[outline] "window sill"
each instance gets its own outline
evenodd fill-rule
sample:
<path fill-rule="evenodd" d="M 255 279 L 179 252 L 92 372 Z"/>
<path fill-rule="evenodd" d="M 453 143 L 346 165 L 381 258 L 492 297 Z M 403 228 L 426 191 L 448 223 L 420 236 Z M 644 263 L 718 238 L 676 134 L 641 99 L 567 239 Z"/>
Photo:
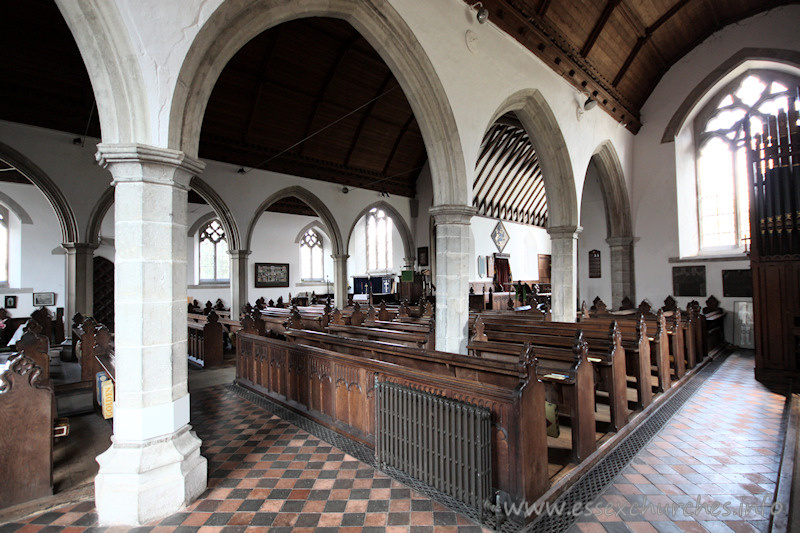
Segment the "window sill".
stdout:
<path fill-rule="evenodd" d="M 190 285 L 187 286 L 187 289 L 202 289 L 223 288 L 230 288 L 230 282 L 201 282 L 200 284 Z"/>
<path fill-rule="evenodd" d="M 322 286 L 327 284 L 325 283 L 332 285 L 332 282 L 327 282 L 324 280 L 304 280 L 297 283 L 296 282 L 296 286 L 300 287 L 311 286 Z"/>
<path fill-rule="evenodd" d="M 748 254 L 743 252 L 736 254 L 712 255 L 702 255 L 683 257 L 673 257 L 669 258 L 669 263 L 687 263 L 710 262 L 723 262 L 740 261 L 749 263 L 750 259 Z"/>

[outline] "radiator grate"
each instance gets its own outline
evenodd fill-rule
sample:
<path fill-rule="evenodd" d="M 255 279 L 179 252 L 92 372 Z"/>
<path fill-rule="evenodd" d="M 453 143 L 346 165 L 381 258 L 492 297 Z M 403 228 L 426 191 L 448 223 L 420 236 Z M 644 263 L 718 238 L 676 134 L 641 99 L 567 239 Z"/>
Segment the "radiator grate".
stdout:
<path fill-rule="evenodd" d="M 394 383 L 382 382 L 377 384 L 377 418 L 376 459 L 382 470 L 389 466 L 407 473 L 418 480 L 431 486 L 476 509 L 481 517 L 486 502 L 491 503 L 491 414 L 489 410 Z"/>

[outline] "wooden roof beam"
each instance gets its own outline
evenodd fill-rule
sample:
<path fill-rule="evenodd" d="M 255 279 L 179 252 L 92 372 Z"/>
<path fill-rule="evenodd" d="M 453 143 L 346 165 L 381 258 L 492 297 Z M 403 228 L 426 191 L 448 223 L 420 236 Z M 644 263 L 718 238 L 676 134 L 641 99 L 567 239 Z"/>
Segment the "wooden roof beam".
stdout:
<path fill-rule="evenodd" d="M 250 105 L 250 111 L 246 125 L 243 131 L 242 141 L 249 141 L 255 119 L 255 112 L 262 95 L 267 84 L 267 76 L 281 33 L 281 27 L 280 25 L 272 36 L 271 46 L 265 52 L 260 67 L 260 78 L 256 88 L 251 96 Z"/>
<path fill-rule="evenodd" d="M 680 0 L 674 5 L 650 26 L 646 28 L 643 35 L 639 37 L 636 44 L 626 59 L 623 65 L 612 82 L 612 86 L 616 87 L 625 75 L 641 49 L 650 39 L 653 33 L 692 0 Z M 661 57 L 662 63 L 666 64 L 659 52 L 659 57 Z"/>
<path fill-rule="evenodd" d="M 621 0 L 609 0 L 606 5 L 600 17 L 596 23 L 580 52 L 581 56 L 587 57 L 591 50 L 615 9 L 619 4 Z"/>
<path fill-rule="evenodd" d="M 361 136 L 367 120 L 370 118 L 372 110 L 376 104 L 378 100 L 374 99 L 363 111 L 363 113 L 350 147 L 346 155 L 344 162 L 345 165 L 349 165 L 354 152 Z M 386 91 L 389 84 L 395 78 L 390 71 L 381 84 L 376 94 L 376 98 L 383 94 Z M 398 145 L 397 141 L 394 145 L 394 149 L 396 149 Z M 386 167 L 388 167 L 388 161 Z"/>
<path fill-rule="evenodd" d="M 316 98 L 313 109 L 306 124 L 305 132 L 302 138 L 305 139 L 312 133 L 311 129 L 313 126 L 321 105 L 325 101 L 324 97 L 328 90 L 341 64 L 348 52 L 360 37 L 358 34 L 347 41 L 339 48 L 337 57 L 328 73 Z M 306 144 L 304 143 L 299 146 L 299 154 L 303 154 Z"/>

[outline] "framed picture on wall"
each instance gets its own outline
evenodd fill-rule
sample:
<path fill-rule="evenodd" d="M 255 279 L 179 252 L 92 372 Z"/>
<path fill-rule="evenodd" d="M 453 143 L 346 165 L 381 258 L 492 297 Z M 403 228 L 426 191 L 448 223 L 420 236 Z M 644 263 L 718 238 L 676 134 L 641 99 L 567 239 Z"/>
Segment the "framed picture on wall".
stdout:
<path fill-rule="evenodd" d="M 9 309 L 13 309 L 17 307 L 17 296 L 15 295 L 8 295 L 4 297 L 4 308 Z"/>
<path fill-rule="evenodd" d="M 274 287 L 289 287 L 289 263 L 255 263 L 255 288 Z"/>
<path fill-rule="evenodd" d="M 429 266 L 429 251 L 428 247 L 418 247 L 417 256 L 418 266 L 422 267 L 425 266 Z"/>
<path fill-rule="evenodd" d="M 33 293 L 33 307 L 51 306 L 55 305 L 55 292 L 43 292 L 41 293 Z"/>

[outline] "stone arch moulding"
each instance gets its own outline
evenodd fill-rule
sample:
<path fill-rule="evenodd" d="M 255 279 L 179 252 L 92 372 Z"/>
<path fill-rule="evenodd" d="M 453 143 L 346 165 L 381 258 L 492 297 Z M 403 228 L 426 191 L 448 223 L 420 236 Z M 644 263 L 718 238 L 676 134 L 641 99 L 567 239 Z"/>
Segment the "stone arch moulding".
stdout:
<path fill-rule="evenodd" d="M 254 3 L 227 0 L 214 12 L 194 39 L 180 71 L 171 105 L 169 131 L 169 146 L 192 156 L 197 156 L 202 119 L 211 93 L 221 72 L 233 55 L 255 36 L 269 28 L 293 19 L 316 16 L 337 18 L 347 21 L 376 49 L 395 75 L 408 99 L 423 135 L 432 175 L 435 204 L 467 204 L 469 197 L 468 177 L 473 173 L 467 171 L 456 122 L 443 86 L 434 68 L 416 37 L 403 19 L 387 1 L 365 0 L 358 2 L 331 2 L 327 0 L 299 0 L 291 2 L 272 0 Z"/>
<path fill-rule="evenodd" d="M 628 237 L 632 238 L 633 234 L 631 218 L 630 202 L 622 168 L 616 151 L 611 143 L 606 141 L 595 150 L 590 162 L 597 169 L 606 212 L 607 236 L 611 238 Z"/>
<path fill-rule="evenodd" d="M 124 143 L 141 142 L 157 144 L 152 135 L 148 100 L 141 70 L 137 61 L 128 59 L 138 57 L 130 41 L 128 29 L 122 19 L 115 2 L 92 0 L 77 2 L 70 0 L 56 0 L 57 5 L 69 28 L 78 46 L 90 79 L 95 98 L 104 143 Z"/>
<path fill-rule="evenodd" d="M 104 191 L 92 210 L 86 232 L 85 238 L 87 243 L 94 244 L 100 244 L 100 234 L 102 222 L 111 206 L 114 204 L 114 187 L 110 186 Z"/>
<path fill-rule="evenodd" d="M 404 258 L 410 258 L 416 256 L 413 236 L 409 227 L 402 215 L 391 205 L 383 201 L 378 201 L 364 208 L 355 218 L 348 233 L 345 250 L 349 250 L 349 244 L 356 225 L 361 218 L 367 215 L 371 209 L 378 207 L 386 211 L 400 234 L 403 243 L 404 251 Z"/>
<path fill-rule="evenodd" d="M 607 232 L 606 242 L 609 246 L 611 267 L 611 291 L 613 308 L 618 308 L 625 297 L 636 300 L 636 289 L 634 279 L 634 263 L 632 222 L 629 197 L 621 165 L 616 151 L 610 142 L 606 141 L 595 150 L 589 164 L 594 166 L 597 172 L 605 209 Z"/>
<path fill-rule="evenodd" d="M 66 198 L 52 179 L 39 167 L 24 155 L 4 143 L 0 142 L 0 158 L 16 168 L 38 188 L 45 196 L 53 208 L 61 228 L 62 238 L 62 243 L 71 243 L 78 242 L 80 233 L 74 213 Z"/>
<path fill-rule="evenodd" d="M 508 97 L 500 106 L 487 126 L 486 130 L 503 115 L 509 112 L 515 112 L 530 138 L 538 155 L 547 198 L 549 227 L 577 227 L 579 218 L 573 169 L 569 157 L 567 146 L 554 114 L 541 93 L 534 89 L 524 89 Z"/>
<path fill-rule="evenodd" d="M 240 232 L 236 221 L 231 212 L 226 204 L 213 188 L 198 176 L 193 176 L 190 182 L 190 188 L 199 194 L 212 208 L 223 227 L 226 233 L 229 250 L 240 250 L 242 245 Z"/>
<path fill-rule="evenodd" d="M 296 236 L 294 242 L 299 245 L 301 241 L 305 235 L 308 230 L 313 229 L 319 231 L 329 239 L 328 230 L 318 221 L 316 220 L 309 223 L 300 230 Z"/>
<path fill-rule="evenodd" d="M 293 186 L 281 190 L 274 193 L 265 200 L 257 209 L 250 222 L 244 244 L 248 250 L 251 249 L 252 238 L 255 227 L 259 219 L 267 208 L 279 200 L 289 197 L 295 197 L 301 200 L 309 206 L 320 217 L 326 233 L 331 240 L 333 254 L 338 255 L 345 253 L 341 233 L 337 224 L 332 214 L 321 200 L 315 195 L 309 191 L 299 186 Z"/>
<path fill-rule="evenodd" d="M 669 143 L 674 141 L 679 132 L 697 104 L 721 82 L 730 76 L 740 67 L 750 61 L 784 65 L 800 69 L 800 51 L 780 49 L 744 48 L 734 54 L 712 71 L 696 86 L 689 93 L 669 121 L 662 136 L 661 143 Z M 758 66 L 763 69 L 763 64 Z"/>
<path fill-rule="evenodd" d="M 25 209 L 12 198 L 1 191 L 0 192 L 0 202 L 7 206 L 8 210 L 13 213 L 18 218 L 22 224 L 33 224 L 33 219 Z"/>
<path fill-rule="evenodd" d="M 196 192 L 210 205 L 213 210 L 209 215 L 209 219 L 218 218 L 222 224 L 228 238 L 228 242 L 230 250 L 237 250 L 241 242 L 238 227 L 235 220 L 224 202 L 210 186 L 199 177 L 193 176 L 190 182 L 190 188 Z M 106 189 L 92 210 L 86 232 L 86 242 L 99 245 L 100 239 L 100 231 L 103 219 L 114 202 L 114 186 Z M 194 231 L 198 230 L 195 223 Z M 192 234 L 191 227 L 188 235 Z"/>

